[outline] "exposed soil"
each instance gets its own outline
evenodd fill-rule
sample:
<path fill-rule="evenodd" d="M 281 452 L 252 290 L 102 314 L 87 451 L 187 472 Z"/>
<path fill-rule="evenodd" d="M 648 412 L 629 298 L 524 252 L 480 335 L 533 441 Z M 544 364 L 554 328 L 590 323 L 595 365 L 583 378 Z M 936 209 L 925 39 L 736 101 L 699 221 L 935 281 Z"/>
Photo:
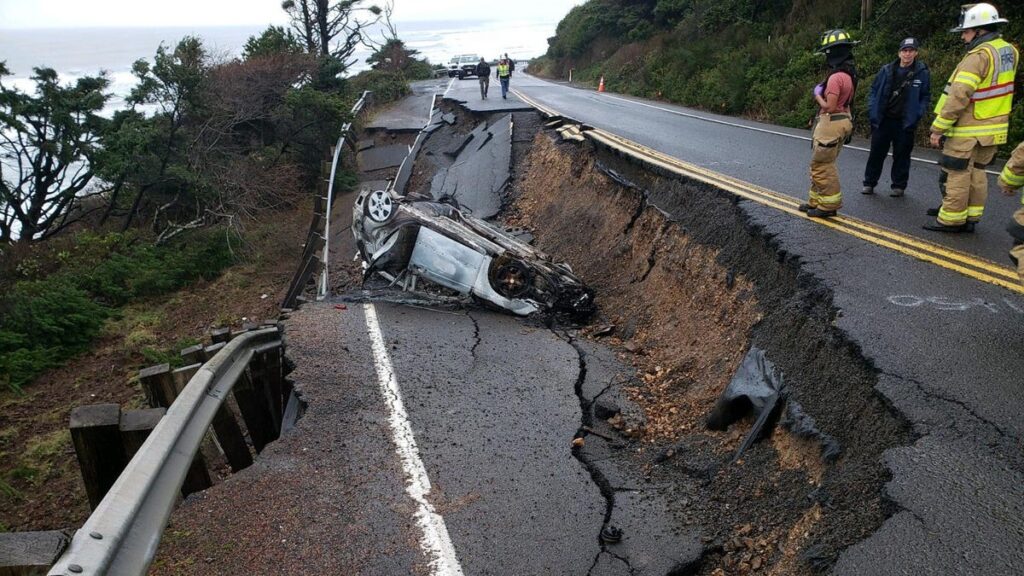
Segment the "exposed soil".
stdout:
<path fill-rule="evenodd" d="M 0 477 L 11 489 L 0 493 L 0 529 L 23 531 L 77 528 L 88 516 L 89 508 L 68 429 L 70 411 L 77 406 L 99 403 L 118 403 L 124 410 L 143 407 L 144 399 L 136 377 L 140 369 L 153 363 L 143 356 L 142 348 L 174 351 L 186 344 L 202 340 L 211 328 L 225 326 L 239 327 L 244 323 L 275 319 L 302 246 L 310 209 L 308 205 L 275 215 L 272 221 L 251 224 L 246 234 L 250 244 L 245 250 L 245 263 L 229 268 L 216 280 L 124 308 L 119 319 L 110 320 L 94 349 L 70 361 L 66 366 L 46 372 L 19 396 L 6 389 L 0 391 Z"/>
<path fill-rule="evenodd" d="M 616 327 L 604 340 L 622 349 L 621 358 L 637 368 L 637 379 L 625 389 L 644 410 L 646 422 L 609 421 L 634 441 L 636 450 L 623 450 L 654 485 L 663 486 L 680 524 L 701 526 L 708 547 L 699 574 L 811 574 L 829 568 L 841 550 L 872 533 L 888 515 L 881 490 L 887 476 L 878 458 L 885 449 L 908 442 L 907 428 L 872 391 L 875 377 L 871 367 L 831 324 L 830 295 L 759 234 L 733 200 L 719 191 L 655 174 L 587 144 L 560 143 L 556 134 L 541 133 L 517 175 L 511 221 L 534 230 L 538 247 L 567 262 L 597 291 L 601 315 L 584 336 Z M 779 428 L 770 441 L 756 443 L 735 465 L 729 462 L 752 421 L 740 422 L 724 433 L 708 430 L 703 422 L 751 343 L 760 347 L 784 371 L 790 394 L 816 421 L 820 429 L 838 440 L 844 450 L 839 458 L 826 463 L 816 442 Z"/>

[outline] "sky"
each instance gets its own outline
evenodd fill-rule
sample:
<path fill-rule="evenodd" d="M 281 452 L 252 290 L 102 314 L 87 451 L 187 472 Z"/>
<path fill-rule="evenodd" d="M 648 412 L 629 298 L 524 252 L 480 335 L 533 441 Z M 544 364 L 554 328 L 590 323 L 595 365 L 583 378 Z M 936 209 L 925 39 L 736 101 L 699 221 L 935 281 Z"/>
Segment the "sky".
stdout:
<path fill-rule="evenodd" d="M 282 24 L 287 20 L 278 0 L 176 0 L 170 3 L 160 3 L 164 10 L 154 10 L 152 0 L 0 0 L 0 29 L 104 27 L 218 26 Z M 520 20 L 543 20 L 558 21 L 574 6 L 584 0 L 517 0 L 513 2 L 490 0 L 394 0 L 393 21 L 452 20 L 493 20 L 505 15 Z M 364 4 L 370 6 L 373 0 L 367 0 Z"/>

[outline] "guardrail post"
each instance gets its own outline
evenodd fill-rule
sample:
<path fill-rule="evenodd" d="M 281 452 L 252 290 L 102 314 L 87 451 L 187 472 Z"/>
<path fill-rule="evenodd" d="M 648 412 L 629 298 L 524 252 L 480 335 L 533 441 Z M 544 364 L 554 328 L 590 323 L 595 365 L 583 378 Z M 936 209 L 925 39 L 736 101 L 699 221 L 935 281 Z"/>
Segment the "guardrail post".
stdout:
<path fill-rule="evenodd" d="M 281 419 L 283 412 L 281 364 L 280 355 L 280 342 L 274 342 L 256 348 L 250 365 L 253 384 L 262 391 L 267 401 L 274 427 L 273 439 L 279 437 L 281 429 Z"/>
<path fill-rule="evenodd" d="M 118 477 L 128 461 L 122 443 L 119 430 L 120 416 L 120 407 L 116 404 L 97 404 L 78 407 L 72 410 L 70 418 L 70 431 L 91 508 L 95 509 Z"/>
<path fill-rule="evenodd" d="M 256 453 L 261 453 L 265 445 L 274 439 L 274 423 L 268 403 L 263 392 L 255 387 L 249 373 L 245 371 L 233 388 L 233 394 L 245 422 Z"/>
<path fill-rule="evenodd" d="M 63 531 L 46 531 L 44 532 L 22 532 L 0 533 L 0 576 L 30 576 L 45 575 L 63 552 L 66 548 L 70 540 L 70 535 Z"/>
<path fill-rule="evenodd" d="M 231 338 L 231 332 L 230 328 L 225 327 L 211 330 L 210 334 L 211 340 L 213 344 L 224 343 L 228 342 Z"/>
<path fill-rule="evenodd" d="M 253 459 L 243 433 L 233 413 L 225 402 L 217 410 L 212 423 L 217 439 L 233 471 L 237 472 L 253 464 Z M 208 361 L 226 344 L 220 343 L 205 348 L 202 353 L 202 362 Z"/>
<path fill-rule="evenodd" d="M 204 363 L 207 359 L 204 353 L 204 345 L 198 344 L 193 346 L 182 349 L 180 354 L 186 365 L 189 365 L 197 363 Z"/>
<path fill-rule="evenodd" d="M 121 413 L 119 426 L 122 443 L 128 460 L 134 457 L 150 433 L 167 411 L 163 408 L 152 408 L 148 409 L 132 410 Z"/>
<path fill-rule="evenodd" d="M 149 406 L 153 408 L 169 408 L 177 394 L 169 364 L 161 364 L 140 370 L 139 378 Z"/>
<path fill-rule="evenodd" d="M 195 455 L 181 487 L 182 496 L 208 489 L 213 484 L 209 474 L 208 466 L 201 450 L 198 450 Z M 177 369 L 172 374 L 175 390 L 175 398 L 200 368 L 201 364 L 193 365 Z"/>

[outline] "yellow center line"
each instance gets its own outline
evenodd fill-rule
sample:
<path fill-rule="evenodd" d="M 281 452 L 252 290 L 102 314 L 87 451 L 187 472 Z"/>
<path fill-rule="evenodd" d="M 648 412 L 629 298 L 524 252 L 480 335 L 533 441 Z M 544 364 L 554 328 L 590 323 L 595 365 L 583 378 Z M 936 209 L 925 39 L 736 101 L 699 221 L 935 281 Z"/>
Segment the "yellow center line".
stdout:
<path fill-rule="evenodd" d="M 962 264 L 970 266 L 1016 281 L 1018 277 L 1015 271 L 987 260 L 937 244 L 879 226 L 850 216 L 836 216 L 830 222 L 844 224 L 870 234 L 933 253 Z M 682 169 L 689 172 L 699 173 L 714 181 L 708 183 L 730 184 L 795 207 L 799 205 L 799 201 L 793 198 L 729 176 L 714 172 L 678 159 L 600 129 L 593 130 L 619 142 L 624 146 L 633 148 L 647 155 L 656 157 L 667 163 L 678 165 Z"/>
<path fill-rule="evenodd" d="M 727 191 L 744 198 L 798 217 L 811 220 L 816 223 L 863 240 L 991 284 L 997 285 L 1018 293 L 1024 293 L 1024 286 L 1019 285 L 1016 271 L 982 258 L 908 235 L 848 216 L 839 216 L 829 219 L 809 218 L 797 209 L 800 202 L 792 197 L 689 163 L 601 129 L 591 128 L 584 131 L 577 129 L 572 134 L 582 134 L 670 172 L 698 180 Z M 558 112 L 538 103 L 514 89 L 516 96 L 549 116 L 564 116 Z"/>

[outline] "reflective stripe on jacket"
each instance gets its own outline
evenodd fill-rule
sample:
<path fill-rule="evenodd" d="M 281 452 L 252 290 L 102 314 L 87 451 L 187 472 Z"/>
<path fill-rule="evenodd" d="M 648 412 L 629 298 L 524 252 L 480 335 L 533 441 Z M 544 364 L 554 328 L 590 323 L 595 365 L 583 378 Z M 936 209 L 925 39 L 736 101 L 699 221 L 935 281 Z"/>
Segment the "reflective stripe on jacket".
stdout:
<path fill-rule="evenodd" d="M 1002 144 L 1006 142 L 1013 96 L 1015 75 L 1019 54 L 1016 48 L 998 36 L 983 42 L 970 50 L 951 75 L 946 87 L 935 108 L 936 118 L 931 127 L 932 132 L 943 133 L 948 137 L 960 137 L 984 139 L 983 145 Z"/>
<path fill-rule="evenodd" d="M 1020 143 L 1013 152 L 1010 159 L 1003 168 L 999 178 L 1001 185 L 1005 183 L 1005 187 L 1013 189 L 1024 187 L 1024 143 Z M 1024 196 L 1022 196 L 1022 202 L 1024 202 Z"/>
<path fill-rule="evenodd" d="M 508 64 L 500 64 L 500 62 L 497 66 L 497 73 L 499 77 L 506 77 L 510 76 L 510 69 Z"/>

